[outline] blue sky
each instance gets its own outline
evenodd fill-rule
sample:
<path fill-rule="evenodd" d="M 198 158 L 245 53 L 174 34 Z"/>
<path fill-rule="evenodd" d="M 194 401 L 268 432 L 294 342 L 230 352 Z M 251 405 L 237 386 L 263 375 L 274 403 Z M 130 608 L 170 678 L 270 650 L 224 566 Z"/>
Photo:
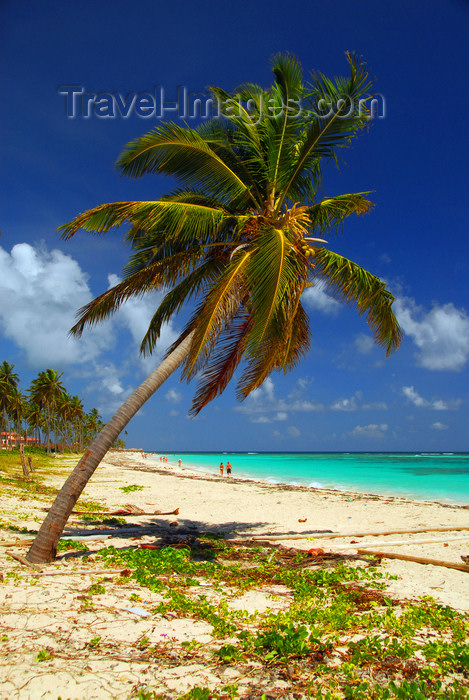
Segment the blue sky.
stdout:
<path fill-rule="evenodd" d="M 462 0 L 299 1 L 253 0 L 158 3 L 147 0 L 121 1 L 3 0 L 0 10 L 1 109 L 0 310 L 0 358 L 14 363 L 24 391 L 39 371 L 49 366 L 62 372 L 68 392 L 84 397 L 86 409 L 97 406 L 105 420 L 156 363 L 184 325 L 184 314 L 166 327 L 154 357 L 142 361 L 137 349 L 158 298 L 147 298 L 127 305 L 111 320 L 74 341 L 67 336 L 77 309 L 116 280 L 128 255 L 119 230 L 98 238 L 81 231 L 71 242 L 61 241 L 55 229 L 82 211 L 104 202 L 156 198 L 174 186 L 168 179 L 149 176 L 137 181 L 122 178 L 112 167 L 124 144 L 158 125 L 156 117 L 68 117 L 62 86 L 79 85 L 86 93 L 153 93 L 157 85 L 168 101 L 175 100 L 179 85 L 194 93 L 216 84 L 229 91 L 244 81 L 271 84 L 269 57 L 281 50 L 297 55 L 306 73 L 314 69 L 333 76 L 346 72 L 345 50 L 364 56 L 386 111 L 350 148 L 342 171 L 325 171 L 324 194 L 373 190 L 374 211 L 350 222 L 330 246 L 385 279 L 396 297 L 395 309 L 406 336 L 399 351 L 388 359 L 373 344 L 364 321 L 320 292 L 305 298 L 314 337 L 310 354 L 291 375 L 275 374 L 243 404 L 236 403 L 232 386 L 193 420 L 186 417 L 195 388 L 172 377 L 128 425 L 127 445 L 156 450 L 367 450 L 468 451 L 468 367 L 469 353 L 467 205 L 467 45 L 469 6 Z"/>

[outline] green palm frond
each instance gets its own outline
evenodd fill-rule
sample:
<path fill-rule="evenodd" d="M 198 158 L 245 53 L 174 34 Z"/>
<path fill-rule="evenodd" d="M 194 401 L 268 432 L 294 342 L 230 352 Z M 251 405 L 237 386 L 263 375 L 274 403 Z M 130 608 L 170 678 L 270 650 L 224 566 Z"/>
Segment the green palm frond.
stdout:
<path fill-rule="evenodd" d="M 244 209 L 248 205 L 255 203 L 256 207 L 261 207 L 263 199 L 262 183 L 263 177 L 263 156 L 256 126 L 249 117 L 241 102 L 237 102 L 236 113 L 226 121 L 214 120 L 200 124 L 196 130 L 219 158 L 239 175 L 249 188 L 238 198 L 233 197 L 230 201 L 231 206 Z M 212 94 L 222 96 L 222 90 L 215 88 L 211 88 Z"/>
<path fill-rule="evenodd" d="M 347 194 L 324 198 L 318 203 L 308 208 L 307 212 L 310 218 L 313 229 L 318 229 L 325 233 L 333 229 L 338 229 L 347 217 L 354 213 L 359 216 L 369 212 L 374 205 L 374 203 L 364 197 L 371 192 L 364 192 L 360 193 Z"/>
<path fill-rule="evenodd" d="M 253 390 L 258 389 L 273 370 L 281 370 L 285 373 L 294 369 L 309 350 L 310 344 L 310 335 L 308 317 L 299 301 L 301 294 L 298 290 L 298 303 L 294 304 L 292 299 L 290 312 L 286 319 L 285 323 L 280 323 L 278 319 L 276 321 L 279 325 L 275 336 L 271 335 L 262 342 L 257 353 L 249 358 L 248 365 L 237 386 L 237 398 L 242 402 Z"/>
<path fill-rule="evenodd" d="M 285 232 L 281 229 L 271 226 L 262 228 L 254 242 L 253 251 L 246 270 L 246 283 L 249 290 L 249 306 L 253 319 L 253 324 L 246 350 L 250 354 L 256 354 L 266 334 L 277 336 L 285 321 L 288 303 L 291 294 L 295 292 L 305 273 L 300 260 Z"/>
<path fill-rule="evenodd" d="M 225 326 L 228 325 L 237 312 L 245 291 L 243 276 L 252 251 L 242 249 L 226 267 L 200 307 L 195 314 L 192 327 L 195 331 L 191 349 L 184 368 L 184 376 L 189 378 L 205 364 L 219 335 Z"/>
<path fill-rule="evenodd" d="M 295 142 L 298 131 L 297 119 L 300 113 L 300 104 L 303 90 L 302 81 L 302 70 L 300 64 L 293 56 L 278 54 L 272 58 L 272 69 L 275 76 L 277 89 L 271 91 L 270 105 L 279 112 L 275 117 L 268 117 L 277 127 L 277 138 L 273 139 L 277 151 L 274 170 L 272 174 L 272 183 L 274 194 L 277 189 L 279 175 L 286 171 L 286 164 L 291 160 L 295 146 Z"/>
<path fill-rule="evenodd" d="M 142 231 L 144 235 L 152 231 L 164 231 L 167 237 L 181 235 L 186 231 L 202 239 L 212 236 L 218 225 L 232 215 L 222 207 L 218 208 L 199 203 L 181 201 L 182 196 L 178 200 L 164 199 L 151 201 L 117 202 L 104 204 L 80 214 L 72 221 L 58 228 L 62 233 L 62 238 L 69 239 L 81 228 L 94 233 L 105 233 L 115 226 L 119 227 L 126 222 L 132 223 L 138 231 Z"/>
<path fill-rule="evenodd" d="M 368 123 L 368 112 L 360 103 L 370 86 L 365 64 L 348 55 L 351 73 L 350 79 L 338 79 L 334 82 L 319 74 L 314 77 L 313 88 L 307 96 L 315 109 L 305 111 L 306 126 L 301 144 L 289 170 L 285 175 L 283 191 L 276 204 L 277 211 L 286 197 L 299 179 L 309 170 L 314 178 L 317 168 L 317 161 L 321 159 L 336 159 L 336 150 L 349 144 L 352 137 Z M 322 102 L 332 107 L 323 116 L 316 109 Z M 349 98 L 344 101 L 344 94 Z"/>
<path fill-rule="evenodd" d="M 387 290 L 384 282 L 355 263 L 346 258 L 324 248 L 316 249 L 314 260 L 315 267 L 314 271 L 316 276 L 324 281 L 327 291 L 339 301 L 355 306 L 359 313 L 366 316 L 367 322 L 373 333 L 375 342 L 386 349 L 386 356 L 400 346 L 402 332 L 392 310 L 394 296 Z"/>
<path fill-rule="evenodd" d="M 196 416 L 205 405 L 223 392 L 230 380 L 242 357 L 250 324 L 248 316 L 244 314 L 234 318 L 229 326 L 218 338 L 215 350 L 206 369 L 201 372 L 197 392 L 194 397 L 189 415 Z"/>
<path fill-rule="evenodd" d="M 86 326 L 92 326 L 109 318 L 127 301 L 131 298 L 138 298 L 148 293 L 173 286 L 182 277 L 189 272 L 194 265 L 187 264 L 187 260 L 191 253 L 184 252 L 179 254 L 172 255 L 143 266 L 138 270 L 81 308 L 78 312 L 78 321 L 72 328 L 70 333 L 79 337 Z"/>
<path fill-rule="evenodd" d="M 211 258 L 185 277 L 180 283 L 171 289 L 165 296 L 152 318 L 141 344 L 140 350 L 144 356 L 151 354 L 161 333 L 161 328 L 163 324 L 168 322 L 174 315 L 178 313 L 184 304 L 194 296 L 198 295 L 205 289 L 215 282 L 221 270 L 221 265 L 215 259 Z"/>
<path fill-rule="evenodd" d="M 251 196 L 248 186 L 234 168 L 226 163 L 195 130 L 172 123 L 167 123 L 128 144 L 118 159 L 117 164 L 123 174 L 133 177 L 140 177 L 145 174 L 157 172 L 177 177 L 188 187 L 195 186 L 205 188 L 207 193 L 216 195 L 226 202 L 244 195 Z"/>

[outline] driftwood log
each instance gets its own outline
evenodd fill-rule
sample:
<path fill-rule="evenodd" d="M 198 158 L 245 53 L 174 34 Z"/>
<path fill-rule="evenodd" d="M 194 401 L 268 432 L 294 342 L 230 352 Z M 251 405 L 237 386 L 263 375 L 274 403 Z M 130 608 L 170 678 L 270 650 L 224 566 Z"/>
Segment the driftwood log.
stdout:
<path fill-rule="evenodd" d="M 428 565 L 440 566 L 450 568 L 469 573 L 469 565 L 462 564 L 440 560 L 423 557 L 419 557 L 390 552 L 386 552 L 364 549 L 358 549 L 356 553 L 363 555 L 372 555 L 380 559 L 383 558 L 394 559 L 413 562 Z"/>
<path fill-rule="evenodd" d="M 447 532 L 469 530 L 469 526 L 448 526 L 446 527 L 424 528 L 419 528 L 407 530 L 403 529 L 382 531 L 350 532 L 340 533 L 324 532 L 324 535 L 319 531 L 314 531 L 285 535 L 273 533 L 269 533 L 261 535 L 251 535 L 250 538 L 261 539 L 275 539 L 279 540 L 298 539 L 306 539 L 312 537 L 319 539 L 346 538 L 353 537 L 379 536 L 383 536 L 395 534 L 408 534 L 428 532 Z"/>

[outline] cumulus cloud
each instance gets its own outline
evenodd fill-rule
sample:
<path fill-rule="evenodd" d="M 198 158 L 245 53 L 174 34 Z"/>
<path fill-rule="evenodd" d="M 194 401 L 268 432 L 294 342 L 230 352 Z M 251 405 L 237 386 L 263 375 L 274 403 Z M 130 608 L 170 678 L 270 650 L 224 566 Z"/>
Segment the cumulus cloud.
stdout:
<path fill-rule="evenodd" d="M 337 300 L 327 294 L 322 285 L 307 288 L 302 296 L 302 299 L 306 305 L 312 310 L 319 311 L 328 315 L 335 315 L 340 311 L 341 305 Z"/>
<path fill-rule="evenodd" d="M 372 337 L 368 335 L 364 334 L 359 334 L 355 339 L 355 346 L 358 352 L 362 354 L 370 354 L 375 347 L 375 343 Z"/>
<path fill-rule="evenodd" d="M 383 438 L 388 428 L 387 424 L 370 424 L 365 426 L 361 426 L 357 425 L 351 432 L 351 435 L 355 437 L 378 438 Z"/>
<path fill-rule="evenodd" d="M 137 350 L 160 298 L 158 294 L 126 302 L 112 318 L 94 327 L 86 329 L 81 338 L 69 337 L 69 330 L 75 321 L 77 310 L 93 299 L 86 274 L 72 257 L 57 249 L 50 250 L 43 244 L 33 246 L 27 243 L 19 243 L 12 248 L 10 253 L 0 247 L 0 298 L 6 301 L 0 305 L 0 333 L 25 353 L 27 362 L 31 368 L 55 367 L 68 370 L 74 377 L 86 382 L 85 392 L 94 394 L 93 400 L 102 414 L 113 412 L 136 386 L 133 375 L 130 386 L 124 379 L 126 375 L 135 374 L 135 366 L 149 373 L 158 364 L 167 348 L 178 336 L 172 324 L 166 324 L 153 356 L 144 360 L 139 357 Z M 131 342 L 124 343 L 130 352 L 120 354 L 120 367 L 116 366 L 109 358 L 109 353 L 116 348 L 123 330 L 130 332 Z M 120 280 L 116 275 L 111 275 L 108 280 L 111 286 Z"/>
<path fill-rule="evenodd" d="M 298 412 L 304 412 L 321 411 L 325 409 L 323 405 L 301 397 L 301 393 L 307 388 L 307 382 L 303 380 L 295 387 L 286 399 L 282 398 L 277 398 L 275 394 L 275 386 L 273 380 L 269 377 L 262 386 L 252 392 L 240 406 L 236 406 L 233 410 L 250 416 L 250 421 L 254 423 L 271 423 L 277 421 L 283 421 L 288 419 L 288 414 L 293 411 Z"/>
<path fill-rule="evenodd" d="M 402 387 L 402 392 L 407 399 L 417 407 L 422 408 L 428 408 L 434 410 L 457 410 L 462 403 L 462 399 L 451 399 L 446 401 L 439 399 L 435 399 L 429 400 L 423 397 L 417 392 L 413 386 L 404 387 Z"/>
<path fill-rule="evenodd" d="M 293 426 L 289 426 L 288 431 L 288 432 L 292 437 L 296 438 L 300 436 L 301 434 L 300 430 L 297 427 Z"/>
<path fill-rule="evenodd" d="M 369 410 L 387 410 L 388 406 L 385 402 L 377 402 L 363 403 L 363 394 L 361 391 L 357 391 L 352 397 L 348 398 L 341 397 L 332 403 L 330 409 L 334 411 L 346 411 Z"/>
<path fill-rule="evenodd" d="M 463 369 L 469 357 L 469 317 L 465 310 L 456 308 L 452 303 L 441 305 L 435 304 L 430 311 L 425 311 L 422 307 L 417 305 L 413 299 L 404 297 L 396 299 L 394 305 L 395 313 L 405 334 L 410 336 L 419 349 L 416 357 L 419 365 L 430 370 L 438 370 L 459 371 Z"/>
<path fill-rule="evenodd" d="M 79 340 L 68 335 L 70 327 L 74 324 L 77 309 L 92 299 L 86 275 L 74 259 L 58 250 L 48 251 L 44 246 L 34 247 L 26 243 L 14 245 L 10 254 L 0 247 L 0 297 L 9 301 L 0 305 L 0 323 L 3 334 L 25 352 L 29 365 L 33 368 L 57 365 L 87 363 L 94 360 L 115 341 L 109 323 L 91 329 Z"/>
<path fill-rule="evenodd" d="M 166 392 L 165 397 L 168 402 L 175 404 L 179 403 L 182 399 L 182 393 L 179 392 L 173 388 Z"/>
<path fill-rule="evenodd" d="M 288 419 L 288 414 L 285 412 L 277 412 L 277 413 L 269 417 L 265 415 L 261 415 L 257 417 L 253 417 L 251 421 L 253 423 L 266 423 L 279 422 L 284 421 Z"/>
<path fill-rule="evenodd" d="M 432 430 L 433 429 L 438 430 L 447 430 L 448 428 L 448 426 L 440 422 L 436 422 L 431 425 Z"/>

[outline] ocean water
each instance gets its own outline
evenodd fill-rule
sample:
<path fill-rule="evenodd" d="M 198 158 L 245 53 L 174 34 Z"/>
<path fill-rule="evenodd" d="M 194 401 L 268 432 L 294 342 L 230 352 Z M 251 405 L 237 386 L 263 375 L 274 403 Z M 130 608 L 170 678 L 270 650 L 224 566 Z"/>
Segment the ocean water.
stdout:
<path fill-rule="evenodd" d="M 469 505 L 469 453 L 266 453 L 210 452 L 202 453 L 182 453 L 164 453 L 170 461 L 182 460 L 182 467 L 219 474 L 219 463 L 230 461 L 233 467 L 233 476 L 263 480 L 273 483 L 297 484 L 313 487 L 355 491 L 369 493 L 400 496 L 417 500 L 427 500 Z"/>

